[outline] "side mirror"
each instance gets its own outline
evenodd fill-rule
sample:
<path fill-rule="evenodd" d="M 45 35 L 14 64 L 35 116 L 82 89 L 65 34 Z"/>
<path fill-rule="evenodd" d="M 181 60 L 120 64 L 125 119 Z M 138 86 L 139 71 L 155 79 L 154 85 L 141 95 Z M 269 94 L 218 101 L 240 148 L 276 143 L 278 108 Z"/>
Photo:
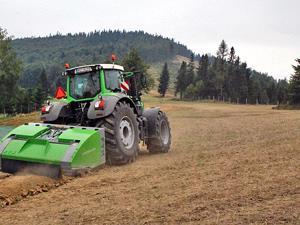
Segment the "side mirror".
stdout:
<path fill-rule="evenodd" d="M 56 89 L 55 98 L 57 99 L 61 99 L 66 97 L 67 96 L 65 90 L 61 87 L 60 86 Z"/>

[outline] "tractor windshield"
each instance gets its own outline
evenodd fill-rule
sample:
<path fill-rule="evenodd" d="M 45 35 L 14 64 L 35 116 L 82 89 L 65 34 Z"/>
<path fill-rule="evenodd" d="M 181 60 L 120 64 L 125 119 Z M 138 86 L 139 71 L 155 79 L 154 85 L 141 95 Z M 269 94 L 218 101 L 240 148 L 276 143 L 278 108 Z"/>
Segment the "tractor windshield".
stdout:
<path fill-rule="evenodd" d="M 70 94 L 73 98 L 77 99 L 92 98 L 96 96 L 100 91 L 100 89 L 99 72 L 89 72 L 91 73 L 86 73 L 73 76 L 70 77 Z"/>
<path fill-rule="evenodd" d="M 106 70 L 104 71 L 105 75 L 106 88 L 109 90 L 114 91 L 118 91 L 120 90 L 120 86 L 121 80 L 122 79 L 121 72 L 117 70 Z"/>

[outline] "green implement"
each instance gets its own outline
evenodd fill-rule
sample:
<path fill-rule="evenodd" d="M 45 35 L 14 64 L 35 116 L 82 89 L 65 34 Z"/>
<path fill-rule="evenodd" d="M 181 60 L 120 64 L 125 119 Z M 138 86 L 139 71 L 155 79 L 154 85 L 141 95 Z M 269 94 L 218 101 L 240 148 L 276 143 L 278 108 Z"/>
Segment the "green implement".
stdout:
<path fill-rule="evenodd" d="M 105 163 L 105 147 L 104 128 L 81 127 L 79 126 L 55 125 L 36 123 L 30 123 L 18 127 L 11 131 L 0 143 L 0 167 L 1 171 L 9 173 L 14 173 L 22 171 L 54 177 L 59 177 L 61 174 L 73 176 L 84 170 L 97 167 Z"/>

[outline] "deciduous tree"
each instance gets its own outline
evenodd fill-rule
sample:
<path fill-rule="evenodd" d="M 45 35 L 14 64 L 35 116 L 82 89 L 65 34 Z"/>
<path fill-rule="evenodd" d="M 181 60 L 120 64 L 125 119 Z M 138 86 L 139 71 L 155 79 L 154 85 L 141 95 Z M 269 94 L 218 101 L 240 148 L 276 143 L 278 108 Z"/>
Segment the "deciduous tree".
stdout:
<path fill-rule="evenodd" d="M 122 61 L 122 65 L 124 66 L 125 71 L 129 71 L 134 72 L 136 73 L 139 79 L 137 79 L 139 88 L 140 89 L 147 91 L 149 91 L 152 86 L 153 88 L 154 83 L 153 79 L 148 72 L 149 66 L 143 60 L 140 56 L 137 50 L 133 48 L 130 52 L 126 54 Z"/>
<path fill-rule="evenodd" d="M 11 44 L 11 39 L 7 33 L 5 29 L 0 28 L 0 81 L 1 79 L 0 86 L 0 105 L 4 108 L 6 113 L 10 113 L 14 112 L 16 107 L 17 101 L 17 95 L 19 91 L 17 82 L 19 78 L 21 70 L 21 63 L 18 59 L 15 52 L 13 50 Z"/>

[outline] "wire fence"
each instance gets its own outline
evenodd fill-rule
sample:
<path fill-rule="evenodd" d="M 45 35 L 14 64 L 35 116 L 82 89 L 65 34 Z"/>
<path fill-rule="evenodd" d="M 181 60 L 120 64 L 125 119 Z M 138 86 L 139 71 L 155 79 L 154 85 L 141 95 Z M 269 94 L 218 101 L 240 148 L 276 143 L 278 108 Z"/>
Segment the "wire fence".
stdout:
<path fill-rule="evenodd" d="M 247 98 L 235 98 L 216 96 L 207 96 L 203 97 L 199 96 L 201 97 L 196 97 L 188 99 L 183 99 L 186 100 L 196 100 L 212 102 L 220 102 L 232 104 L 238 104 L 245 105 L 243 104 L 256 105 L 274 105 L 285 104 L 289 104 L 289 101 L 285 100 L 281 102 L 277 101 L 276 102 L 272 102 L 268 100 L 265 100 L 263 101 L 258 98 L 255 98 L 257 99 L 251 101 Z"/>
<path fill-rule="evenodd" d="M 19 114 L 26 114 L 38 111 L 40 111 L 41 107 L 42 106 L 36 103 L 28 103 L 26 104 L 20 104 L 12 105 L 0 106 L 0 113 L 1 117 L 5 117 L 14 115 Z"/>

